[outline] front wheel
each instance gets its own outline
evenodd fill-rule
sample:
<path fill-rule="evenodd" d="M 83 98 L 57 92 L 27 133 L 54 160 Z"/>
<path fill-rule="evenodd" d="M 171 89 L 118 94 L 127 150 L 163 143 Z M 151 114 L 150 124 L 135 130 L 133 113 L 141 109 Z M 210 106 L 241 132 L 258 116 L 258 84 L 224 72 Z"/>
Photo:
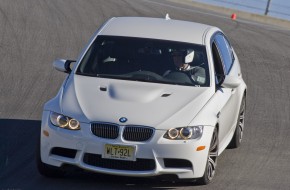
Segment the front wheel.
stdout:
<path fill-rule="evenodd" d="M 242 139 L 244 130 L 245 114 L 245 110 L 246 104 L 245 97 L 243 97 L 240 108 L 237 123 L 236 128 L 232 139 L 228 146 L 229 149 L 238 148 L 241 144 Z"/>
<path fill-rule="evenodd" d="M 197 181 L 198 184 L 203 185 L 209 184 L 213 179 L 214 176 L 216 172 L 217 163 L 218 153 L 218 133 L 217 128 L 215 128 L 213 133 L 210 145 L 209 153 L 207 163 L 203 177 L 199 178 Z"/>

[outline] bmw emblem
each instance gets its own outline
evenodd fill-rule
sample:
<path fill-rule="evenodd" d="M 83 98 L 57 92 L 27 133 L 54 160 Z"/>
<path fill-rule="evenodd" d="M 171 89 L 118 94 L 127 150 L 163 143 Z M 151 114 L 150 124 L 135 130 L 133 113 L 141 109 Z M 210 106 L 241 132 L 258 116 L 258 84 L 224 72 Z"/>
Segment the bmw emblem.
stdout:
<path fill-rule="evenodd" d="M 127 122 L 128 119 L 125 117 L 121 117 L 119 120 L 119 122 L 123 123 Z"/>

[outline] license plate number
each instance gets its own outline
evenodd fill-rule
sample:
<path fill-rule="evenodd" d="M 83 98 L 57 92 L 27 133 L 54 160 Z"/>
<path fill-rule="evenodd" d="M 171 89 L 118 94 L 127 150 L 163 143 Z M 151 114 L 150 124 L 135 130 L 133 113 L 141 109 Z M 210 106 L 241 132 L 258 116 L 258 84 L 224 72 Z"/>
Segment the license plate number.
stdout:
<path fill-rule="evenodd" d="M 127 160 L 134 161 L 135 159 L 135 147 L 133 146 L 125 146 L 119 145 L 105 144 L 103 157 L 105 158 L 114 159 L 123 160 Z"/>

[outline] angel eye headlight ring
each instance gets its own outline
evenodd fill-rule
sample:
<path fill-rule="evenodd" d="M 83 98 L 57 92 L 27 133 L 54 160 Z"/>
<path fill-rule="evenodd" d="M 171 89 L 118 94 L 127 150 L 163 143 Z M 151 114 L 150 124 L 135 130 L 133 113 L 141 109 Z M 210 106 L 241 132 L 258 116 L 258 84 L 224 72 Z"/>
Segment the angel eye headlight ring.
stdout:
<path fill-rule="evenodd" d="M 192 136 L 193 132 L 192 128 L 188 127 L 184 127 L 186 128 L 182 128 L 180 131 L 180 135 L 183 139 L 187 140 L 185 139 L 190 139 Z"/>
<path fill-rule="evenodd" d="M 174 140 L 183 140 L 198 139 L 202 136 L 203 132 L 203 126 L 188 126 L 186 127 L 172 128 L 167 131 L 164 135 L 163 137 L 167 139 Z"/>
<path fill-rule="evenodd" d="M 79 121 L 78 121 L 75 119 L 70 119 L 68 123 L 68 127 L 73 130 L 75 130 L 79 128 L 80 126 Z"/>
<path fill-rule="evenodd" d="M 61 115 L 60 114 L 57 118 L 57 123 L 59 127 L 64 128 L 67 126 L 68 126 L 69 121 L 68 117 Z"/>
<path fill-rule="evenodd" d="M 174 128 L 172 128 L 168 130 L 168 135 L 170 139 L 176 139 L 179 135 L 179 131 L 176 129 Z"/>
<path fill-rule="evenodd" d="M 55 113 L 56 112 L 51 112 L 50 115 L 50 120 L 53 125 L 62 128 L 72 130 L 79 130 L 80 128 L 80 122 L 77 120 L 73 118 L 68 117 L 61 114 Z"/>

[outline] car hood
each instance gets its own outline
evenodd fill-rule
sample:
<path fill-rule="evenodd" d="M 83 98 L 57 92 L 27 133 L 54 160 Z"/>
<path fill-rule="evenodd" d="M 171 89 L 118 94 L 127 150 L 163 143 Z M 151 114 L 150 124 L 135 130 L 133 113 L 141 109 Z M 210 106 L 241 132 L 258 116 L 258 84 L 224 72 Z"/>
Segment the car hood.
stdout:
<path fill-rule="evenodd" d="M 173 127 L 178 127 L 187 126 L 213 95 L 211 88 L 161 84 L 144 82 L 122 80 L 108 79 L 94 77 L 90 77 L 78 75 L 73 75 L 68 80 L 64 89 L 62 99 L 60 102 L 63 113 L 71 117 L 74 117 L 82 122 L 103 122 L 116 123 L 122 125 L 129 125 L 127 124 L 150 126 L 159 129 L 167 129 Z M 122 117 L 128 118 L 126 123 L 120 123 L 119 120 Z"/>

